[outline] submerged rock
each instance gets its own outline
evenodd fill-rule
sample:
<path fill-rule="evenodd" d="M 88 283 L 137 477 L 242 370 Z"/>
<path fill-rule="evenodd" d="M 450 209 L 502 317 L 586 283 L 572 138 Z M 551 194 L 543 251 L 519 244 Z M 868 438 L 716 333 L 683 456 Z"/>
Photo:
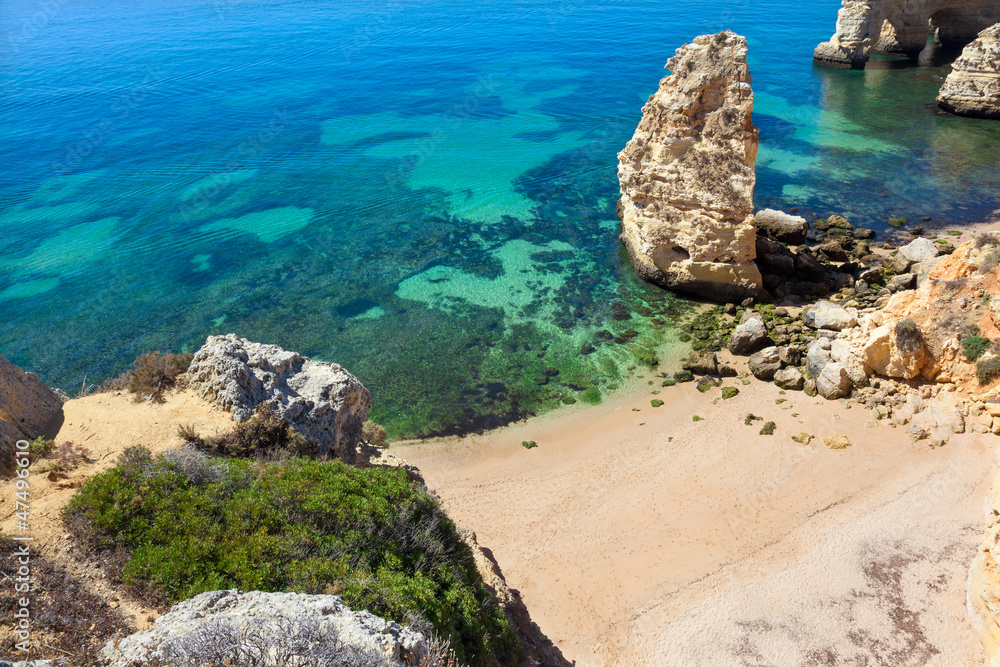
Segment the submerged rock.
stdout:
<path fill-rule="evenodd" d="M 960 57 L 952 64 L 952 71 L 948 76 L 938 95 L 937 102 L 942 109 L 959 115 L 995 119 L 1000 119 L 1000 22 L 980 32 L 976 39 L 965 48 Z"/>
<path fill-rule="evenodd" d="M 158 659 L 157 664 L 227 664 L 259 654 L 262 660 L 253 664 L 295 664 L 308 660 L 310 664 L 379 665 L 391 666 L 416 665 L 430 654 L 428 642 L 422 634 L 364 611 L 351 611 L 338 596 L 273 592 L 225 590 L 203 593 L 173 606 L 169 612 L 157 619 L 154 627 L 108 643 L 101 652 L 108 667 L 125 667 Z"/>
<path fill-rule="evenodd" d="M 250 419 L 260 404 L 267 404 L 274 413 L 319 447 L 319 453 L 330 453 L 348 463 L 353 463 L 356 454 L 355 447 L 361 438 L 362 428 L 370 409 L 370 394 L 357 378 L 337 364 L 312 360 L 274 345 L 255 343 L 230 334 L 223 336 L 210 336 L 203 347 L 195 354 L 188 371 L 188 383 L 201 396 L 217 407 L 233 413 L 238 422 Z"/>
<path fill-rule="evenodd" d="M 637 273 L 646 280 L 718 301 L 739 301 L 762 294 L 762 278 L 755 264 L 755 234 L 752 199 L 755 182 L 754 166 L 758 147 L 758 132 L 751 119 L 753 101 L 745 38 L 728 31 L 713 35 L 703 35 L 678 50 L 665 66 L 671 71 L 643 108 L 643 116 L 631 140 L 619 154 L 621 237 Z"/>

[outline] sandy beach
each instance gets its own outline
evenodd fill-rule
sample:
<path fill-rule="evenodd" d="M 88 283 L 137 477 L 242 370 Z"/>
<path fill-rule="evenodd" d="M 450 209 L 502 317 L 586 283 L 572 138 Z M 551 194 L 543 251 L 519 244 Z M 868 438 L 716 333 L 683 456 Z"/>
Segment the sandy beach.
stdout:
<path fill-rule="evenodd" d="M 737 397 L 722 401 L 718 387 L 700 395 L 693 383 L 660 389 L 656 374 L 651 373 L 600 406 L 571 408 L 480 436 L 394 446 L 392 451 L 418 466 L 457 524 L 476 531 L 480 544 L 491 551 L 510 586 L 519 591 L 535 623 L 577 665 L 982 665 L 984 654 L 966 610 L 966 576 L 982 536 L 984 499 L 995 471 L 995 435 L 956 435 L 941 449 L 911 443 L 904 428 L 865 425 L 873 419 L 863 407 L 848 401 L 830 402 L 753 380 L 724 382 L 741 390 Z M 758 435 L 763 421 L 744 424 L 748 412 L 777 423 L 774 436 Z M 828 449 L 820 439 L 844 434 L 852 446 L 839 450 Z M 817 436 L 806 446 L 791 440 L 800 431 Z M 538 448 L 524 449 L 525 440 L 537 441 Z M 666 402 L 659 408 L 650 406 L 655 397 Z"/>

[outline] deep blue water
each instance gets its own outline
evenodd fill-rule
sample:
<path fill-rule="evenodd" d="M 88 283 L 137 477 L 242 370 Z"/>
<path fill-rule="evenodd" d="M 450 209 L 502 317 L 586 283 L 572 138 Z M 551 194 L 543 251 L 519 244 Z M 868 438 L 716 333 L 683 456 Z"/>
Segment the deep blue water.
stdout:
<path fill-rule="evenodd" d="M 99 3 L 90 0 L 4 0 L 0 7 L 0 105 L 0 354 L 68 390 L 114 375 L 145 349 L 194 350 L 209 334 L 231 332 L 344 364 L 374 392 L 374 416 L 397 434 L 425 434 L 501 423 L 563 399 L 594 400 L 655 346 L 671 340 L 670 327 L 686 303 L 636 280 L 616 243 L 616 153 L 628 140 L 674 49 L 697 35 L 730 28 L 748 37 L 761 139 L 756 200 L 758 207 L 799 207 L 805 215 L 845 214 L 857 223 L 883 228 L 888 216 L 932 216 L 935 225 L 974 222 L 998 207 L 1000 124 L 941 116 L 931 104 L 948 66 L 845 71 L 814 67 L 811 49 L 832 33 L 838 3 L 752 0 L 491 2 L 482 0 L 374 2 L 184 0 Z M 602 330 L 639 333 L 625 344 L 594 337 Z"/>

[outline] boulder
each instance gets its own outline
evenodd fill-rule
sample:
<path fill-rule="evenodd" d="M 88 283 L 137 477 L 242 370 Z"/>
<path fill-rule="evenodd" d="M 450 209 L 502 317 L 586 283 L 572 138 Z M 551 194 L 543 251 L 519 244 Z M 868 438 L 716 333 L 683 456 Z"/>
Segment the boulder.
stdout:
<path fill-rule="evenodd" d="M 801 361 L 802 355 L 801 349 L 795 345 L 790 345 L 779 348 L 779 357 L 783 365 L 790 366 L 798 366 Z"/>
<path fill-rule="evenodd" d="M 939 435 L 947 437 L 951 435 L 964 433 L 966 429 L 965 419 L 962 408 L 962 400 L 954 394 L 941 392 L 938 396 L 928 402 L 925 410 L 913 416 L 913 424 Z"/>
<path fill-rule="evenodd" d="M 203 593 L 175 605 L 150 628 L 107 643 L 100 653 L 106 667 L 125 667 L 150 661 L 165 665 L 252 664 L 238 660 L 261 653 L 271 659 L 253 664 L 323 664 L 404 666 L 421 664 L 431 654 L 428 640 L 419 632 L 363 611 L 351 611 L 338 596 L 275 592 L 223 590 Z"/>
<path fill-rule="evenodd" d="M 824 366 L 822 371 L 816 379 L 816 385 L 818 393 L 825 398 L 831 400 L 842 398 L 849 395 L 852 387 L 852 383 L 844 366 L 838 362 L 830 362 Z"/>
<path fill-rule="evenodd" d="M 770 209 L 765 209 L 757 212 L 755 216 L 756 226 L 759 233 L 788 244 L 797 245 L 804 243 L 809 226 L 805 218 Z"/>
<path fill-rule="evenodd" d="M 665 66 L 673 73 L 661 80 L 659 88 L 643 107 L 643 116 L 631 140 L 619 154 L 621 238 L 638 276 L 666 287 L 687 291 L 708 299 L 737 302 L 763 294 L 761 274 L 755 263 L 755 229 L 752 203 L 758 135 L 751 118 L 753 99 L 745 38 L 727 31 L 714 35 L 702 35 L 680 48 Z"/>
<path fill-rule="evenodd" d="M 781 367 L 781 363 L 779 355 L 779 349 L 775 346 L 771 346 L 757 352 L 750 356 L 748 363 L 748 367 L 750 371 L 756 378 L 767 381 L 772 380 L 775 374 Z"/>
<path fill-rule="evenodd" d="M 682 364 L 682 368 L 691 372 L 696 375 L 718 375 L 719 365 L 717 354 L 714 351 L 703 350 L 692 352 L 688 360 Z"/>
<path fill-rule="evenodd" d="M 265 404 L 280 418 L 284 420 L 317 446 L 320 454 L 330 453 L 348 463 L 353 463 L 362 428 L 370 409 L 370 394 L 357 378 L 335 363 L 316 361 L 276 346 L 251 342 L 232 334 L 222 336 L 210 336 L 203 347 L 196 353 L 188 370 L 189 385 L 201 396 L 218 408 L 231 412 L 238 422 L 248 420 L 261 404 Z"/>
<path fill-rule="evenodd" d="M 965 116 L 995 119 L 1000 119 L 1000 22 L 980 32 L 974 41 L 964 48 L 961 55 L 952 65 L 952 69 L 940 91 L 937 100 L 938 106 L 949 112 Z"/>
<path fill-rule="evenodd" d="M 868 385 L 868 373 L 864 363 L 847 341 L 842 339 L 836 339 L 831 342 L 830 355 L 833 361 L 840 363 L 844 368 L 853 385 L 857 387 L 863 387 Z"/>
<path fill-rule="evenodd" d="M 887 286 L 894 291 L 913 289 L 916 285 L 916 279 L 917 277 L 915 273 L 904 273 L 891 277 Z"/>
<path fill-rule="evenodd" d="M 807 325 L 815 329 L 842 330 L 856 325 L 857 321 L 855 315 L 843 307 L 828 301 L 822 300 L 802 313 L 802 321 Z"/>
<path fill-rule="evenodd" d="M 889 377 L 911 379 L 919 375 L 928 359 L 926 349 L 923 345 L 913 346 L 900 341 L 893 324 L 885 324 L 872 329 L 862 347 L 861 358 L 865 365 L 875 373 Z"/>
<path fill-rule="evenodd" d="M 832 228 L 836 229 L 849 230 L 853 229 L 853 227 L 846 218 L 835 214 L 822 219 L 816 220 L 813 224 L 814 228 L 819 232 L 826 232 Z"/>
<path fill-rule="evenodd" d="M 907 263 L 907 269 L 914 264 L 929 260 L 938 256 L 938 247 L 934 242 L 926 238 L 921 237 L 914 240 L 908 244 L 900 247 L 896 255 L 903 258 Z"/>
<path fill-rule="evenodd" d="M 733 331 L 728 342 L 728 349 L 732 354 L 741 355 L 749 354 L 768 345 L 770 341 L 764 320 L 757 312 L 748 310 Z M 753 316 L 748 316 L 747 313 L 753 313 Z"/>
<path fill-rule="evenodd" d="M 11 475 L 14 471 L 14 451 L 18 440 L 30 440 L 42 434 L 50 423 L 57 419 L 61 413 L 64 395 L 49 388 L 33 373 L 27 372 L 0 356 L 0 475 Z"/>
<path fill-rule="evenodd" d="M 806 366 L 809 377 L 814 379 L 818 377 L 826 365 L 832 362 L 831 349 L 831 344 L 829 340 L 825 339 L 818 339 L 811 342 L 807 350 L 806 359 Z"/>
<path fill-rule="evenodd" d="M 773 381 L 779 388 L 787 390 L 803 390 L 805 380 L 800 370 L 794 367 L 787 367 L 774 372 Z"/>

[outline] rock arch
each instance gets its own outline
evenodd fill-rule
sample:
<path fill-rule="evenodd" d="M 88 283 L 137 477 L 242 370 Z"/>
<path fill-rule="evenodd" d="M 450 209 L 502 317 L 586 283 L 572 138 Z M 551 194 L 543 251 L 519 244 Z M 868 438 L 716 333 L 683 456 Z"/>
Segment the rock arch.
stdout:
<path fill-rule="evenodd" d="M 843 7 L 839 10 L 835 33 L 830 40 L 817 46 L 813 55 L 817 61 L 835 66 L 862 69 L 872 53 L 910 56 L 915 57 L 925 48 L 929 31 L 934 31 L 937 41 L 946 46 L 959 47 L 969 43 L 985 28 L 1000 21 L 1000 2 L 994 0 L 843 0 Z"/>

